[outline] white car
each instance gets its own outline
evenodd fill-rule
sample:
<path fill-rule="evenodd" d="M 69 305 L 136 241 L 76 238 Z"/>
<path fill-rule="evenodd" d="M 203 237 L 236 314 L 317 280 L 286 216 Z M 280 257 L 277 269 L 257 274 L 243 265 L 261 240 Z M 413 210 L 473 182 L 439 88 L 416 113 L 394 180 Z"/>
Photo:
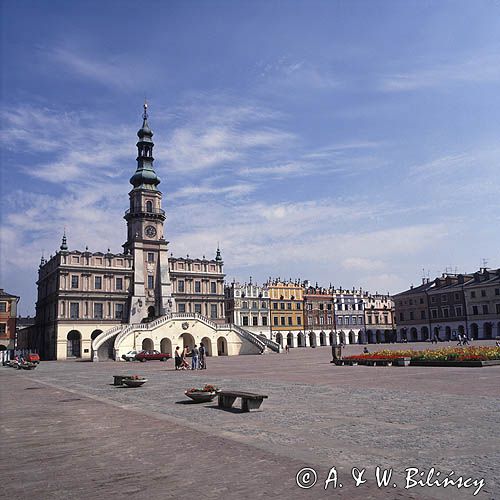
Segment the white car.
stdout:
<path fill-rule="evenodd" d="M 135 358 L 139 351 L 133 350 L 128 352 L 127 353 L 122 355 L 122 359 L 123 359 L 126 361 L 131 361 L 137 359 Z"/>

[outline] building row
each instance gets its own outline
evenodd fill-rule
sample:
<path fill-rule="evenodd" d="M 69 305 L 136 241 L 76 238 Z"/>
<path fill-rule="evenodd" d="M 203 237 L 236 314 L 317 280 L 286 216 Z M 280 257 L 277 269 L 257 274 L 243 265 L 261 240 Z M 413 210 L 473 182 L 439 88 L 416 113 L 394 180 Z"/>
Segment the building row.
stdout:
<path fill-rule="evenodd" d="M 395 319 L 397 323 L 397 340 L 422 341 L 437 339 L 442 340 L 452 340 L 463 334 L 471 339 L 492 339 L 500 336 L 500 270 L 482 268 L 477 272 L 470 274 L 455 274 L 445 273 L 433 280 L 423 279 L 422 284 L 404 291 L 394 296 L 395 310 Z"/>
<path fill-rule="evenodd" d="M 251 282 L 242 284 L 234 281 L 225 287 L 225 300 L 226 320 L 251 331 L 258 335 L 268 337 L 282 346 L 297 347 L 360 343 L 392 342 L 395 338 L 394 303 L 389 295 L 371 294 L 360 289 L 346 290 L 342 288 L 313 286 L 307 281 L 302 282 L 289 280 L 272 279 L 260 286 Z"/>

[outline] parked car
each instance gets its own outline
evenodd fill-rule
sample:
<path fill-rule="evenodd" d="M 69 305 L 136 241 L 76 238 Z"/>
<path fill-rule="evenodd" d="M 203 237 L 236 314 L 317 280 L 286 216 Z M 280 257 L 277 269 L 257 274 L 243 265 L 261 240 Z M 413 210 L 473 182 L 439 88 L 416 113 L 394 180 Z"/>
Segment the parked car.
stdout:
<path fill-rule="evenodd" d="M 40 363 L 40 358 L 39 354 L 35 353 L 31 353 L 24 356 L 25 361 L 28 362 L 36 364 Z"/>
<path fill-rule="evenodd" d="M 132 361 L 136 359 L 136 355 L 140 352 L 136 350 L 133 350 L 128 352 L 127 353 L 122 355 L 122 359 L 123 359 L 126 361 Z"/>
<path fill-rule="evenodd" d="M 136 354 L 135 359 L 136 359 L 142 362 L 149 360 L 157 360 L 166 361 L 172 357 L 170 353 L 160 353 L 159 351 L 155 350 L 143 350 Z"/>

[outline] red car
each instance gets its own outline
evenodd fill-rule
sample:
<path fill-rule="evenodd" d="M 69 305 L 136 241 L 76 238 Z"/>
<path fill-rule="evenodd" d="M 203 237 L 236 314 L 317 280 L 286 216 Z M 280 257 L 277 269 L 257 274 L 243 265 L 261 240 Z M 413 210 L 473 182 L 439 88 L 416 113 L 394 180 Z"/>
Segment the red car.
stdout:
<path fill-rule="evenodd" d="M 172 357 L 171 354 L 167 353 L 160 353 L 159 351 L 153 350 L 150 351 L 144 350 L 135 355 L 135 359 L 144 362 L 148 360 L 155 360 L 166 361 Z"/>
<path fill-rule="evenodd" d="M 40 356 L 36 353 L 32 353 L 30 354 L 26 354 L 28 355 L 24 356 L 25 361 L 37 364 L 40 363 Z"/>

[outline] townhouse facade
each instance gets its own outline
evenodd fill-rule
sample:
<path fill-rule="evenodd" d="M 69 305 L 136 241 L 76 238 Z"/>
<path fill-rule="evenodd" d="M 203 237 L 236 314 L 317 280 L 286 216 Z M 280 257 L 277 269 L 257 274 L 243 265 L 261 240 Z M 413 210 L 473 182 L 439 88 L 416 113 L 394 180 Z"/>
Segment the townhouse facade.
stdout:
<path fill-rule="evenodd" d="M 3 289 L 0 289 L 0 350 L 14 349 L 16 346 L 16 332 L 17 310 L 17 305 L 20 298 L 7 292 Z"/>

